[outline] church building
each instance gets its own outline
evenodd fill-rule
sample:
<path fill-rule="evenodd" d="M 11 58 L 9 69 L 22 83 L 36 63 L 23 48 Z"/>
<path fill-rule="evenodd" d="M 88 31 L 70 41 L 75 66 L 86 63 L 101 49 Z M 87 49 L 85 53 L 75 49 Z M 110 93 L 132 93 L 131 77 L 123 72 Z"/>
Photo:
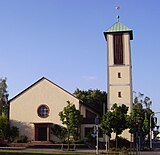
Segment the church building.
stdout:
<path fill-rule="evenodd" d="M 11 126 L 15 126 L 18 127 L 20 136 L 27 136 L 28 140 L 31 141 L 58 142 L 62 141 L 50 129 L 56 125 L 60 126 L 64 126 L 61 121 L 59 116 L 59 112 L 63 110 L 67 105 L 67 101 L 69 101 L 75 105 L 76 109 L 80 110 L 81 114 L 83 116 L 84 120 L 82 124 L 80 129 L 80 133 L 81 139 L 86 139 L 88 134 L 93 128 L 95 124 L 95 119 L 99 114 L 91 107 L 90 107 L 78 99 L 72 94 L 62 88 L 51 81 L 44 77 L 43 77 L 20 93 L 14 97 L 9 101 L 10 107 L 9 119 L 10 119 Z"/>
<path fill-rule="evenodd" d="M 11 99 L 9 102 L 10 106 L 9 118 L 11 122 L 11 126 L 15 126 L 19 128 L 20 135 L 24 135 L 27 136 L 29 141 L 48 141 L 59 142 L 60 140 L 52 131 L 51 133 L 51 128 L 55 125 L 63 126 L 62 122 L 60 121 L 59 112 L 63 110 L 67 105 L 67 100 L 75 104 L 76 109 L 80 110 L 81 116 L 82 114 L 84 118 L 84 122 L 81 126 L 80 131 L 81 139 L 87 138 L 87 135 L 95 125 L 95 118 L 99 115 L 94 108 L 90 107 L 78 99 L 72 94 L 67 91 L 46 78 L 43 77 Z M 119 105 L 125 104 L 129 109 L 130 114 L 132 107 L 132 76 L 131 53 L 130 40 L 133 40 L 133 31 L 118 21 L 103 33 L 107 42 L 107 67 L 108 71 L 107 76 L 108 93 L 107 98 L 107 110 L 110 110 L 113 104 L 116 103 Z M 130 140 L 130 135 L 127 130 L 122 133 L 123 137 Z"/>

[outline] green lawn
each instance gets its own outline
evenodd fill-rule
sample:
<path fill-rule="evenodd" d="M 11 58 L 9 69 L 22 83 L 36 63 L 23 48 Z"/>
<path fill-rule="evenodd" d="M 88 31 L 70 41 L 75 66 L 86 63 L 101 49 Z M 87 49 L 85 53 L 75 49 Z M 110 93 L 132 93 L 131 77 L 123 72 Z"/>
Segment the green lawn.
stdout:
<path fill-rule="evenodd" d="M 76 154 L 81 155 L 85 155 L 85 153 L 82 153 L 68 152 L 63 151 L 65 152 L 41 152 L 43 153 L 37 152 L 32 152 L 22 151 L 16 150 L 18 151 L 14 150 L 0 150 L 0 155 L 72 155 Z M 96 155 L 94 154 L 89 154 L 92 155 Z M 88 154 L 87 152 L 86 154 Z"/>
<path fill-rule="evenodd" d="M 63 154 L 68 155 L 64 153 L 54 153 L 56 152 L 52 153 L 48 152 L 44 153 L 32 152 L 33 153 L 29 152 L 25 152 L 15 151 L 0 151 L 0 155 L 51 155 L 55 154 L 56 155 L 65 155 Z M 70 155 L 72 154 L 67 154 Z"/>
<path fill-rule="evenodd" d="M 62 152 L 45 152 L 41 153 L 37 152 L 32 152 L 22 151 L 16 150 L 18 151 L 12 150 L 0 150 L 0 155 L 78 155 L 76 154 L 80 155 L 84 155 L 87 154 L 91 155 L 95 155 L 96 154 L 87 153 L 83 153 L 69 152 L 64 152 L 66 151 Z M 117 153 L 113 154 L 113 153 L 109 155 L 128 155 L 125 153 Z M 105 154 L 108 155 L 110 154 Z"/>

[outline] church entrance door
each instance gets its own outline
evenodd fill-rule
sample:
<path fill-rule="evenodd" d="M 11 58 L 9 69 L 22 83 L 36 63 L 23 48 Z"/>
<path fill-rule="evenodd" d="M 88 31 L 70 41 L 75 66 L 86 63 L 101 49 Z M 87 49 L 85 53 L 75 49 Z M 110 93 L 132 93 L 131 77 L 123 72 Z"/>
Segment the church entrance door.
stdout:
<path fill-rule="evenodd" d="M 38 141 L 47 141 L 47 127 L 38 127 Z"/>
<path fill-rule="evenodd" d="M 33 124 L 35 125 L 35 141 L 50 141 L 50 124 L 48 123 L 37 123 Z"/>

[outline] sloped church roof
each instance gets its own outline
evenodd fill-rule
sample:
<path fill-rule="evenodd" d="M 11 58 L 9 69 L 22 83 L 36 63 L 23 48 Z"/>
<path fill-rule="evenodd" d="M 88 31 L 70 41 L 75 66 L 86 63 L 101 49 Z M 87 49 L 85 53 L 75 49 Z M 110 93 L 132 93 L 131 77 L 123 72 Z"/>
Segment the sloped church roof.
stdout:
<path fill-rule="evenodd" d="M 72 94 L 61 87 L 51 81 L 45 77 L 43 77 L 28 87 L 18 94 L 9 100 L 9 103 L 24 93 L 29 90 L 29 89 L 33 87 L 39 83 L 44 80 L 46 80 L 57 87 L 61 89 L 65 92 L 69 94 L 80 101 L 81 102 L 83 101 L 81 101 L 76 97 Z"/>

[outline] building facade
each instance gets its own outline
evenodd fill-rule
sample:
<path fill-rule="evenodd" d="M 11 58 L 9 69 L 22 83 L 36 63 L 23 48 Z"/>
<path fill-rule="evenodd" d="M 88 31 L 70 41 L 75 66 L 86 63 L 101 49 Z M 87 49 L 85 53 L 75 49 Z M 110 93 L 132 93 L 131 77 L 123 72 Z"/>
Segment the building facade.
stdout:
<path fill-rule="evenodd" d="M 54 132 L 50 129 L 56 125 L 60 126 L 64 126 L 60 120 L 59 113 L 61 111 L 67 106 L 67 101 L 69 101 L 75 105 L 76 109 L 80 110 L 81 114 L 83 115 L 84 121 L 80 128 L 81 138 L 81 139 L 85 139 L 87 135 L 87 134 L 93 127 L 95 122 L 94 121 L 95 118 L 98 114 L 91 108 L 86 105 L 85 104 L 70 93 L 57 85 L 51 81 L 44 77 L 39 80 L 14 97 L 9 101 L 10 107 L 9 117 L 11 126 L 14 126 L 18 127 L 20 135 L 18 136 L 27 136 L 29 141 L 45 141 L 60 142 L 61 140 L 55 134 Z"/>

